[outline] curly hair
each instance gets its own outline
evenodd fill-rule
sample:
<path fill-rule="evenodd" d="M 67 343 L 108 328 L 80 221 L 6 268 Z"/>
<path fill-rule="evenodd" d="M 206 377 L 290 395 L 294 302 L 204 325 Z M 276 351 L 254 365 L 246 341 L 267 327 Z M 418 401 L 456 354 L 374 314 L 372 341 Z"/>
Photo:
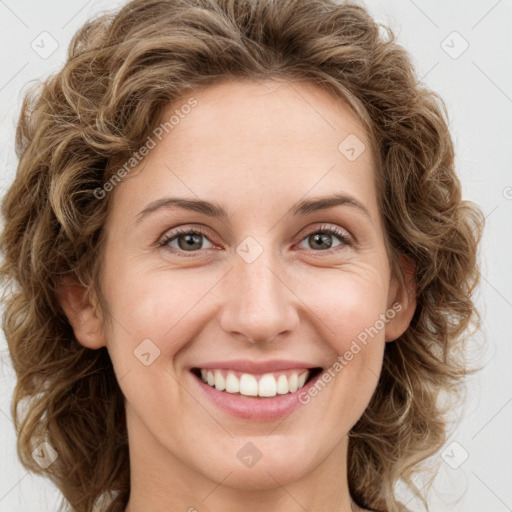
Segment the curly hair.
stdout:
<path fill-rule="evenodd" d="M 377 23 L 361 4 L 333 0 L 135 0 L 116 11 L 89 20 L 73 37 L 64 67 L 25 94 L 16 133 L 17 173 L 1 205 L 5 223 L 0 242 L 5 310 L 2 323 L 17 380 L 11 410 L 16 426 L 18 455 L 25 468 L 52 479 L 73 511 L 124 511 L 130 492 L 130 468 L 124 401 L 106 347 L 93 351 L 79 344 L 58 300 L 58 286 L 67 275 L 102 297 L 98 279 L 104 242 L 104 225 L 111 200 L 98 200 L 93 193 L 113 175 L 116 165 L 141 146 L 167 106 L 185 94 L 225 80 L 280 80 L 315 83 L 349 106 L 363 123 L 377 158 L 375 176 L 392 272 L 402 280 L 397 257 L 405 254 L 415 265 L 417 307 L 407 331 L 394 342 L 386 343 L 381 377 L 366 411 L 349 433 L 348 476 L 350 493 L 357 505 L 381 511 L 408 510 L 396 497 L 395 484 L 401 480 L 418 492 L 412 479 L 447 440 L 449 405 L 460 399 L 465 376 L 472 372 L 464 352 L 468 340 L 481 323 L 472 297 L 479 282 L 478 247 L 485 219 L 477 205 L 461 199 L 461 186 L 454 167 L 454 152 L 444 100 L 419 82 L 408 54 L 396 41 L 394 31 Z M 40 439 L 48 440 L 59 456 L 48 468 L 41 468 L 30 455 Z"/>

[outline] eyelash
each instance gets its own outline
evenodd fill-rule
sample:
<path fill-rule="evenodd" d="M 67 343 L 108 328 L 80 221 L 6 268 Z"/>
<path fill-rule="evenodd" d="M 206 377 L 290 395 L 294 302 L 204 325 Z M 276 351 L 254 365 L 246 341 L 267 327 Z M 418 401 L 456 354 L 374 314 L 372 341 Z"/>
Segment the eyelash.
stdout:
<path fill-rule="evenodd" d="M 323 250 L 316 250 L 310 249 L 308 250 L 317 253 L 326 253 L 330 254 L 334 251 L 342 249 L 344 245 L 351 247 L 355 245 L 353 240 L 347 232 L 338 227 L 324 225 L 308 232 L 300 241 L 300 242 L 312 235 L 317 233 L 330 234 L 339 238 L 343 245 Z M 182 235 L 191 234 L 198 234 L 204 236 L 213 244 L 213 242 L 207 237 L 208 231 L 195 228 L 176 228 L 175 230 L 165 235 L 158 244 L 158 246 L 163 248 L 172 241 Z M 174 248 L 169 248 L 175 253 L 185 253 L 190 252 L 191 254 L 185 257 L 192 257 L 194 253 L 201 252 L 200 250 L 194 251 L 185 251 Z"/>

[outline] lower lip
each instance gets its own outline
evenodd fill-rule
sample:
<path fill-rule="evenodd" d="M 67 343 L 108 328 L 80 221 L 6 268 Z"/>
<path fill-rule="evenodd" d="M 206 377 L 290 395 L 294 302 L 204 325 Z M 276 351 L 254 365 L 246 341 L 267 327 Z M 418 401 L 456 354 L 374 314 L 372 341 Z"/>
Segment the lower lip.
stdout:
<path fill-rule="evenodd" d="M 197 376 L 191 372 L 193 378 L 203 390 L 205 394 L 215 405 L 231 415 L 239 418 L 263 421 L 270 421 L 282 418 L 290 414 L 303 404 L 299 400 L 299 394 L 301 396 L 309 390 L 321 375 L 321 371 L 304 386 L 295 392 L 273 397 L 248 397 L 238 394 L 234 394 L 218 390 L 205 383 Z"/>

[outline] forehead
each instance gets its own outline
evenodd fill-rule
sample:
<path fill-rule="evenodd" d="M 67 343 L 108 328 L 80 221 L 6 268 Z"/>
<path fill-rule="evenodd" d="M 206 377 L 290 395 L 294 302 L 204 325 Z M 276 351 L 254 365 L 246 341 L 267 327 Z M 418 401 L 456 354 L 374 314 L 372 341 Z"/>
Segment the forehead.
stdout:
<path fill-rule="evenodd" d="M 235 139 L 238 143 L 275 151 L 312 151 L 324 148 L 339 150 L 338 145 L 345 136 L 353 134 L 368 146 L 367 135 L 361 123 L 345 103 L 315 84 L 278 81 L 255 82 L 248 81 L 225 81 L 179 99 L 169 105 L 159 121 L 163 124 L 172 117 L 180 123 L 172 128 L 176 144 L 183 145 L 185 149 L 198 148 L 195 142 L 207 143 L 211 141 L 213 148 L 235 153 L 237 147 L 229 143 Z M 179 120 L 173 114 L 178 112 L 193 98 L 197 104 L 188 114 L 180 116 Z M 365 157 L 371 159 L 370 150 Z"/>
<path fill-rule="evenodd" d="M 121 193 L 127 204 L 141 206 L 141 189 L 146 191 L 145 203 L 157 199 L 163 190 L 188 196 L 204 197 L 219 203 L 232 203 L 233 210 L 249 204 L 249 196 L 254 199 L 253 207 L 267 208 L 268 204 L 262 200 L 262 195 L 285 202 L 293 203 L 306 196 L 323 195 L 329 193 L 347 193 L 358 197 L 377 218 L 373 160 L 369 141 L 362 124 L 345 104 L 323 89 L 310 83 L 226 81 L 183 96 L 168 106 L 161 116 L 159 138 L 153 135 L 156 145 L 139 165 L 143 170 L 116 190 L 116 194 Z"/>

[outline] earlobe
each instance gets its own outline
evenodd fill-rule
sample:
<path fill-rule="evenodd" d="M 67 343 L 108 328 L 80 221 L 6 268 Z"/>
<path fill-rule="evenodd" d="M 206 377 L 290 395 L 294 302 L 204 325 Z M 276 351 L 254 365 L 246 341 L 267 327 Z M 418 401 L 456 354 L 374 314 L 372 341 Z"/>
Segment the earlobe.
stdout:
<path fill-rule="evenodd" d="M 65 278 L 58 286 L 58 290 L 57 297 L 74 331 L 77 341 L 84 346 L 91 349 L 97 349 L 107 345 L 103 331 L 101 314 L 96 300 L 91 301 L 90 294 L 86 288 L 70 278 Z"/>
<path fill-rule="evenodd" d="M 388 342 L 394 341 L 402 335 L 408 328 L 415 312 L 417 303 L 416 298 L 416 286 L 415 269 L 413 261 L 405 255 L 399 256 L 399 264 L 404 278 L 403 282 L 397 277 L 393 277 L 390 292 L 388 307 L 394 311 L 394 315 L 389 315 L 390 319 L 386 326 L 385 333 L 385 341 Z"/>

